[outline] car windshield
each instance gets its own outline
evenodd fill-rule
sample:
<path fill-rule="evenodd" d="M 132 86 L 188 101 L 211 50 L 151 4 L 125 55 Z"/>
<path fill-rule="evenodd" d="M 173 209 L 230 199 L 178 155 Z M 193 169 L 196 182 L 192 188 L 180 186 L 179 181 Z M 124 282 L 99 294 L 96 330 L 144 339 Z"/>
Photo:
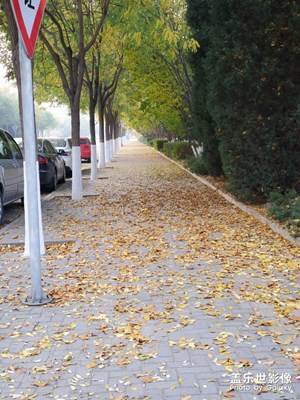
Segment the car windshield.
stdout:
<path fill-rule="evenodd" d="M 66 146 L 66 142 L 65 139 L 53 139 L 51 138 L 50 140 L 52 144 L 56 147 L 64 147 Z"/>
<path fill-rule="evenodd" d="M 80 144 L 89 144 L 89 139 L 87 138 L 80 138 Z"/>

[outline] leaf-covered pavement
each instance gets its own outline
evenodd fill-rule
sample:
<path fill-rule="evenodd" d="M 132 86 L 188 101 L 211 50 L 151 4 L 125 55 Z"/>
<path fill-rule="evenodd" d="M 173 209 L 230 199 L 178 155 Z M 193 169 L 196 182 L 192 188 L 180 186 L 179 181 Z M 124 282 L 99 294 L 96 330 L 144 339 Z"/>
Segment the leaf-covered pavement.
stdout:
<path fill-rule="evenodd" d="M 0 398 L 39 399 L 173 399 L 214 400 L 230 398 L 243 399 L 297 399 L 300 395 L 299 364 L 299 337 L 300 315 L 299 278 L 300 251 L 259 222 L 228 203 L 222 198 L 152 150 L 135 141 L 125 146 L 96 182 L 84 180 L 85 199 L 76 202 L 70 199 L 70 185 L 66 184 L 56 197 L 43 205 L 43 220 L 45 235 L 63 242 L 48 245 L 43 261 L 43 289 L 52 296 L 54 302 L 42 307 L 26 307 L 21 302 L 29 290 L 29 262 L 22 257 L 22 248 L 14 246 L 1 246 L 0 351 Z"/>

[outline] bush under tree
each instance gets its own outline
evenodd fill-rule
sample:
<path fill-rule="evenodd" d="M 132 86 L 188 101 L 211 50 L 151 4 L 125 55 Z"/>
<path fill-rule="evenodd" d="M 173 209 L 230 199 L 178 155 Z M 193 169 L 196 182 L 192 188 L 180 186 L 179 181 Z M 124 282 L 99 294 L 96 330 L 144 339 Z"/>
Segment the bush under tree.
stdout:
<path fill-rule="evenodd" d="M 211 139 L 220 152 L 223 170 L 228 181 L 230 190 L 244 201 L 259 202 L 267 200 L 271 192 L 276 191 L 283 192 L 294 187 L 300 178 L 300 136 L 299 115 L 300 93 L 300 51 L 299 47 L 300 29 L 299 19 L 300 5 L 297 1 L 278 2 L 274 0 L 267 0 L 263 2 L 256 0 L 250 0 L 246 3 L 239 0 L 192 1 L 188 0 L 188 10 L 193 12 L 194 26 L 198 24 L 199 32 L 203 29 L 203 45 L 205 50 L 199 63 L 198 73 L 194 75 L 195 81 L 196 99 L 201 110 L 205 107 L 213 122 L 209 127 L 215 127 L 211 134 Z M 208 122 L 204 113 L 198 113 L 200 124 L 204 125 Z M 207 23 L 201 25 L 204 11 Z M 202 94 L 201 87 L 206 87 Z M 203 100 L 204 95 L 207 101 Z"/>
<path fill-rule="evenodd" d="M 204 69 L 204 64 L 210 44 L 210 29 L 209 2 L 204 0 L 191 0 L 187 2 L 188 6 L 187 11 L 187 20 L 192 29 L 193 35 L 200 45 L 200 49 L 190 55 L 190 62 L 193 73 L 193 120 L 194 124 L 192 134 L 195 140 L 199 142 L 203 149 L 201 160 L 201 164 L 210 175 L 214 176 L 218 176 L 223 174 L 220 154 L 219 149 L 219 140 L 216 134 L 215 123 L 207 107 L 208 81 Z"/>

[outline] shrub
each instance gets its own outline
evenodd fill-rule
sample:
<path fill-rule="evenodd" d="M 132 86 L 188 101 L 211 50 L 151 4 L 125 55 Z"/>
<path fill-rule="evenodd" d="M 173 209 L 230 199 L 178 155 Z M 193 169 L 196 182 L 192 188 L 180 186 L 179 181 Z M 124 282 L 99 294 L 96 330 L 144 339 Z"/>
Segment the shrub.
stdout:
<path fill-rule="evenodd" d="M 153 133 L 146 132 L 146 133 L 141 134 L 139 137 L 140 142 L 141 142 L 147 145 L 152 146 L 153 146 L 153 142 L 154 138 Z"/>
<path fill-rule="evenodd" d="M 148 140 L 144 135 L 140 135 L 139 137 L 139 141 L 144 144 L 148 145 L 149 144 Z"/>
<path fill-rule="evenodd" d="M 208 42 L 207 52 L 202 65 L 202 75 L 196 76 L 207 83 L 206 96 L 201 98 L 213 122 L 212 126 L 216 131 L 223 170 L 229 184 L 229 188 L 240 200 L 258 203 L 267 201 L 271 192 L 278 190 L 284 192 L 293 188 L 296 182 L 300 180 L 300 140 L 299 114 L 300 72 L 299 68 L 300 56 L 299 47 L 295 46 L 295 39 L 300 34 L 299 16 L 300 4 L 294 0 L 288 2 L 260 1 L 235 2 L 231 0 L 209 2 L 207 13 L 200 7 L 198 13 L 199 17 L 208 16 L 206 23 L 202 29 L 207 26 Z M 202 124 L 206 121 L 203 115 Z"/>
<path fill-rule="evenodd" d="M 168 142 L 170 143 L 165 143 L 163 147 L 163 153 L 167 156 L 175 160 L 184 160 L 193 155 L 191 144 L 187 142 Z"/>
<path fill-rule="evenodd" d="M 272 192 L 270 196 L 271 205 L 269 209 L 269 215 L 274 217 L 282 222 L 286 222 L 287 225 L 291 230 L 293 236 L 298 237 L 300 236 L 300 196 L 295 190 L 291 190 L 284 194 L 276 192 Z"/>
<path fill-rule="evenodd" d="M 165 143 L 168 143 L 168 139 L 166 138 L 162 138 L 164 139 L 154 139 L 153 142 L 153 146 L 156 150 L 161 151 L 162 151 L 163 147 Z"/>
<path fill-rule="evenodd" d="M 186 167 L 192 171 L 194 173 L 201 175 L 207 175 L 208 173 L 206 167 L 205 169 L 205 164 L 202 155 L 198 155 L 200 156 L 194 157 L 194 156 L 187 159 L 186 162 Z"/>

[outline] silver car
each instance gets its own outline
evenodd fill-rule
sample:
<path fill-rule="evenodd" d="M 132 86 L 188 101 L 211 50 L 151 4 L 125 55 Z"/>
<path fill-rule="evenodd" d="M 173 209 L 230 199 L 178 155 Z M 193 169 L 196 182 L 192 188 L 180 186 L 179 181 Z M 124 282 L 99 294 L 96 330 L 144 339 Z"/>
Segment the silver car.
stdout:
<path fill-rule="evenodd" d="M 56 149 L 59 154 L 61 155 L 65 162 L 67 176 L 70 177 L 72 176 L 72 145 L 71 140 L 70 138 L 54 137 L 49 137 L 48 139 L 53 145 Z"/>
<path fill-rule="evenodd" d="M 20 199 L 23 201 L 24 195 L 24 186 L 23 163 L 23 156 L 19 147 L 11 135 L 0 127 L 0 224 L 3 222 L 4 206 L 10 203 Z"/>

